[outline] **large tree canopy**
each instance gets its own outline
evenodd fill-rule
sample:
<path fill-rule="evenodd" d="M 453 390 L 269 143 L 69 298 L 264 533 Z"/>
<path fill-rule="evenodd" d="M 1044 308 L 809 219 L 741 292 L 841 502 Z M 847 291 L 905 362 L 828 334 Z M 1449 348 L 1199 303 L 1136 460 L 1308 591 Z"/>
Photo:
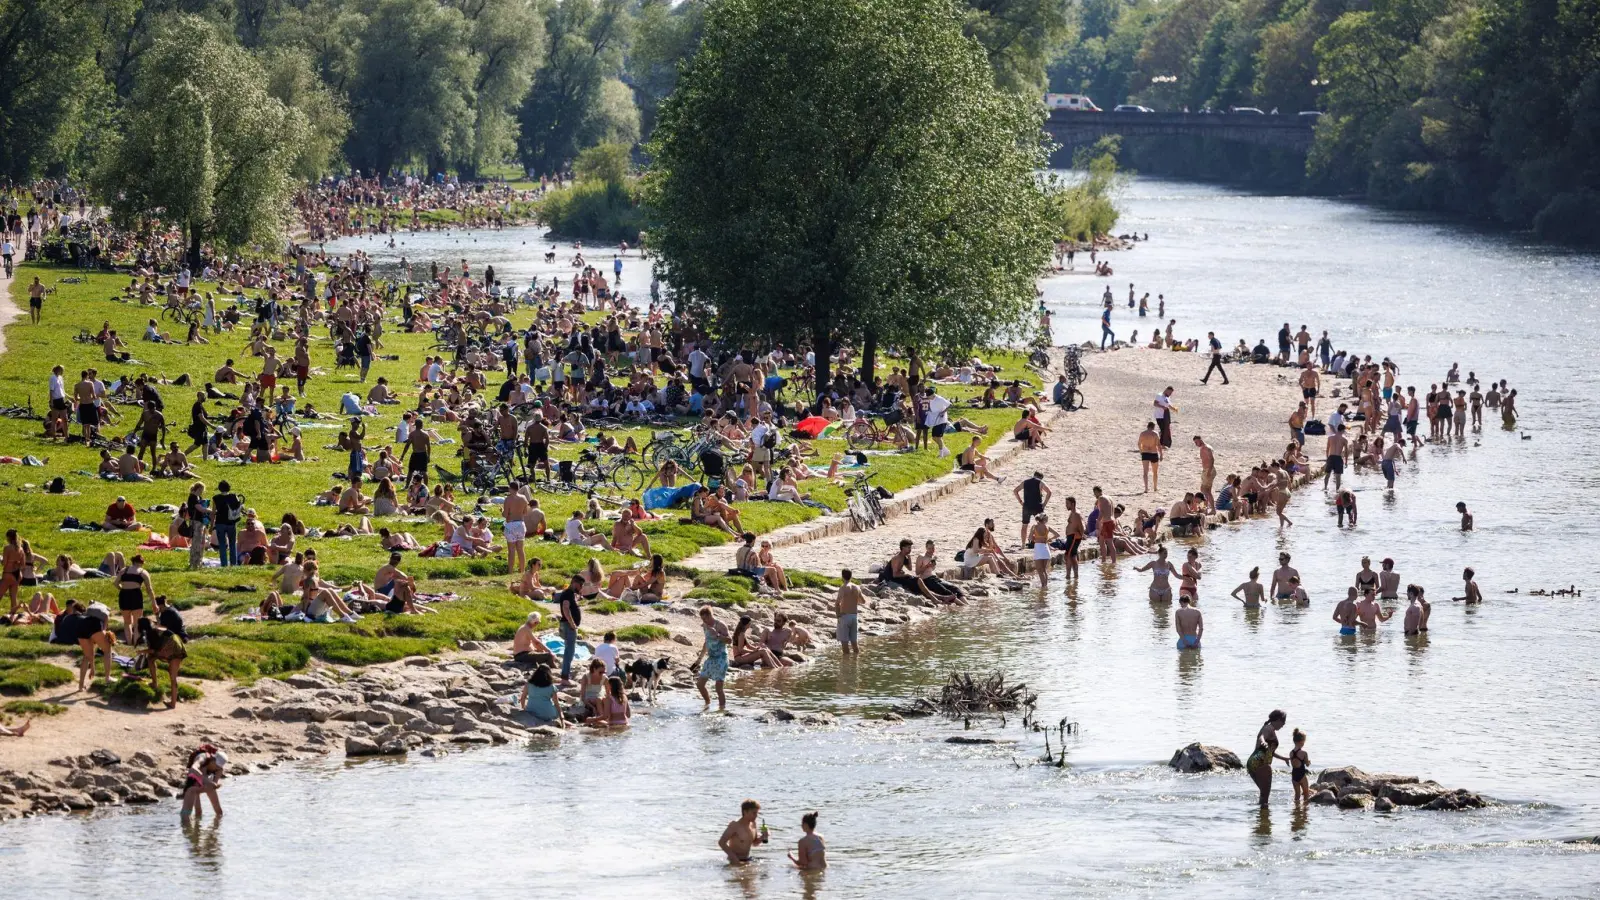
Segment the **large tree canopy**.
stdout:
<path fill-rule="evenodd" d="M 309 131 L 304 116 L 269 94 L 267 73 L 252 55 L 217 32 L 208 22 L 191 16 L 175 16 L 158 31 L 140 61 L 134 91 L 124 112 L 123 131 L 110 148 L 96 179 L 101 193 L 111 201 L 113 213 L 126 221 L 155 217 L 180 225 L 186 233 L 192 265 L 197 264 L 202 242 L 210 241 L 226 249 L 274 242 L 281 234 L 295 182 L 292 174 Z"/>
<path fill-rule="evenodd" d="M 707 9 L 704 42 L 660 111 L 646 191 L 656 221 L 649 235 L 666 277 L 689 300 L 712 306 L 724 331 L 739 338 L 809 339 L 816 352 L 819 382 L 828 377 L 828 357 L 838 338 L 892 342 L 907 347 L 965 349 L 1022 326 L 1032 306 L 1034 277 L 1049 251 L 1046 197 L 1034 171 L 1044 163 L 1038 103 L 996 88 L 981 45 L 962 34 L 963 14 L 950 0 L 724 0 Z"/>

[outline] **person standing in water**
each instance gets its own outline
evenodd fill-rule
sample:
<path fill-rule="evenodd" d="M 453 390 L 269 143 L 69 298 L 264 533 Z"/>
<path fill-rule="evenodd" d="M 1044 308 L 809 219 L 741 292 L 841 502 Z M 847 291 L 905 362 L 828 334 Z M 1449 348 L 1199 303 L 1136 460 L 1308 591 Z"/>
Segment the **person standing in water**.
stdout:
<path fill-rule="evenodd" d="M 1238 585 L 1230 594 L 1236 599 L 1240 599 L 1245 608 L 1260 609 L 1265 592 L 1264 586 L 1259 583 L 1260 567 L 1253 567 L 1249 573 L 1248 580 Z"/>
<path fill-rule="evenodd" d="M 1272 764 L 1274 759 L 1290 760 L 1276 752 L 1279 743 L 1277 733 L 1286 724 L 1287 716 L 1283 710 L 1273 710 L 1264 724 L 1258 731 L 1255 740 L 1255 747 L 1246 764 L 1246 770 L 1260 791 L 1259 804 L 1262 809 L 1267 808 L 1272 784 Z"/>
<path fill-rule="evenodd" d="M 1149 588 L 1149 600 L 1153 603 L 1171 603 L 1172 593 L 1169 578 L 1175 571 L 1168 559 L 1167 547 L 1163 546 L 1158 548 L 1156 558 L 1143 566 L 1136 568 L 1137 572 L 1152 571 L 1152 581 Z"/>
<path fill-rule="evenodd" d="M 757 820 L 760 810 L 760 804 L 752 799 L 746 799 L 741 805 L 741 815 L 729 823 L 718 840 L 718 846 L 726 855 L 730 864 L 737 865 L 749 862 L 751 852 L 756 845 L 767 843 L 767 837 L 757 827 Z"/>
<path fill-rule="evenodd" d="M 1179 635 L 1177 646 L 1178 650 L 1200 649 L 1203 632 L 1203 615 L 1200 610 L 1194 608 L 1192 598 L 1183 592 L 1179 597 L 1180 607 L 1174 615 L 1175 627 Z"/>
<path fill-rule="evenodd" d="M 1336 605 L 1331 618 L 1340 625 L 1339 634 L 1347 637 L 1356 635 L 1356 619 L 1357 591 L 1356 587 L 1350 587 L 1346 597 Z"/>
<path fill-rule="evenodd" d="M 1461 515 L 1460 526 L 1460 530 L 1464 532 L 1474 530 L 1474 520 L 1472 515 L 1464 502 L 1458 502 L 1455 506 L 1456 511 Z"/>
<path fill-rule="evenodd" d="M 1425 600 L 1423 588 L 1414 584 L 1407 587 L 1407 593 L 1410 602 L 1403 621 L 1404 633 L 1409 636 L 1420 635 L 1428 630 L 1428 620 L 1431 614 L 1431 605 Z"/>
<path fill-rule="evenodd" d="M 788 856 L 798 869 L 809 871 L 819 871 L 827 868 L 825 846 L 822 837 L 815 831 L 819 814 L 813 810 L 803 815 L 801 821 L 803 835 L 797 842 L 796 854 Z"/>
<path fill-rule="evenodd" d="M 836 596 L 836 634 L 843 654 L 859 653 L 858 638 L 859 607 L 864 597 L 859 586 L 853 583 L 853 572 L 844 568 L 841 572 L 841 585 Z"/>
<path fill-rule="evenodd" d="M 1309 801 L 1311 794 L 1308 774 L 1309 756 L 1305 750 L 1306 734 L 1297 727 L 1292 733 L 1294 748 L 1287 757 L 1292 767 L 1291 778 L 1294 791 L 1294 798 L 1296 806 L 1303 806 Z"/>
<path fill-rule="evenodd" d="M 1376 634 L 1379 623 L 1388 621 L 1393 615 L 1392 611 L 1385 613 L 1380 607 L 1373 593 L 1368 591 L 1356 605 L 1356 614 L 1359 627 L 1362 631 L 1372 634 Z"/>
<path fill-rule="evenodd" d="M 1289 553 L 1279 553 L 1280 566 L 1273 574 L 1270 587 L 1272 595 L 1278 600 L 1292 599 L 1293 594 L 1293 587 L 1291 580 L 1298 580 L 1298 571 L 1289 565 L 1291 558 Z"/>
<path fill-rule="evenodd" d="M 1474 579 L 1476 574 L 1471 567 L 1464 569 L 1463 575 L 1465 590 L 1464 596 L 1454 599 L 1463 601 L 1468 605 L 1476 605 L 1482 602 L 1481 592 Z"/>

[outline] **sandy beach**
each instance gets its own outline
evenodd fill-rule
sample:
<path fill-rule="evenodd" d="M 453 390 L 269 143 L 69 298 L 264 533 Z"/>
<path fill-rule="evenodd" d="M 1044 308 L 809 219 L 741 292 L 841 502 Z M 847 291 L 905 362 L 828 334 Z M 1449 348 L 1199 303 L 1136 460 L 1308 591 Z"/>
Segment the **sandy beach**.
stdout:
<path fill-rule="evenodd" d="M 1066 496 L 1075 496 L 1085 516 L 1096 484 L 1131 513 L 1168 507 L 1186 491 L 1198 490 L 1201 465 L 1191 437 L 1200 433 L 1214 449 L 1219 486 L 1229 473 L 1247 474 L 1251 465 L 1281 455 L 1289 439 L 1287 420 L 1300 394 L 1287 369 L 1269 365 L 1230 366 L 1230 385 L 1198 383 L 1209 361 L 1205 355 L 1138 349 L 1084 355 L 1090 377 L 1083 388 L 1088 408 L 1055 416 L 1047 448 L 1017 453 L 993 469 L 1006 483 L 987 481 L 952 492 L 867 533 L 841 533 L 777 551 L 780 564 L 831 575 L 846 567 L 860 573 L 887 561 L 903 537 L 916 541 L 919 554 L 924 540 L 935 540 L 943 561 L 949 563 L 986 517 L 994 517 L 1002 547 L 1017 548 L 1020 526 L 1020 506 L 1012 493 L 1018 481 L 1039 470 L 1053 493 L 1050 511 L 1053 520 L 1062 516 Z M 1159 489 L 1144 495 L 1136 440 L 1153 413 L 1153 398 L 1168 386 L 1174 387 L 1173 446 L 1161 466 Z M 736 545 L 711 547 L 685 561 L 702 570 L 732 568 Z"/>

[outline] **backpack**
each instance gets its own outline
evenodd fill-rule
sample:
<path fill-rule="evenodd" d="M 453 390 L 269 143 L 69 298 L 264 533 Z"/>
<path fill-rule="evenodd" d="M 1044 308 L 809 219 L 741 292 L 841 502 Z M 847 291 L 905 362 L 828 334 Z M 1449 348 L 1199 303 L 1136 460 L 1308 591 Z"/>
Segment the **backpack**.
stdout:
<path fill-rule="evenodd" d="M 227 494 L 217 499 L 219 521 L 225 524 L 236 524 L 241 517 L 242 507 L 242 500 L 237 495 Z"/>

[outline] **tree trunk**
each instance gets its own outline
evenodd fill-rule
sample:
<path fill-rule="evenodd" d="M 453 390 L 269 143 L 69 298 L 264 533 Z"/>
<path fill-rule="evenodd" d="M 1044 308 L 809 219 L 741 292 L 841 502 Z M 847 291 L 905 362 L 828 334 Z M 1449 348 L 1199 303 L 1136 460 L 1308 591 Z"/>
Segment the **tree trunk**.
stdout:
<path fill-rule="evenodd" d="M 875 372 L 875 358 L 877 350 L 877 338 L 875 330 L 868 328 L 864 336 L 860 372 L 860 379 L 870 387 L 872 384 Z"/>
<path fill-rule="evenodd" d="M 811 327 L 813 350 L 816 360 L 814 370 L 815 398 L 812 412 L 820 413 L 822 402 L 831 386 L 831 325 L 826 317 L 815 319 Z"/>
<path fill-rule="evenodd" d="M 202 236 L 199 227 L 192 223 L 187 223 L 186 228 L 188 236 L 188 267 L 197 275 L 203 269 L 202 260 Z"/>

